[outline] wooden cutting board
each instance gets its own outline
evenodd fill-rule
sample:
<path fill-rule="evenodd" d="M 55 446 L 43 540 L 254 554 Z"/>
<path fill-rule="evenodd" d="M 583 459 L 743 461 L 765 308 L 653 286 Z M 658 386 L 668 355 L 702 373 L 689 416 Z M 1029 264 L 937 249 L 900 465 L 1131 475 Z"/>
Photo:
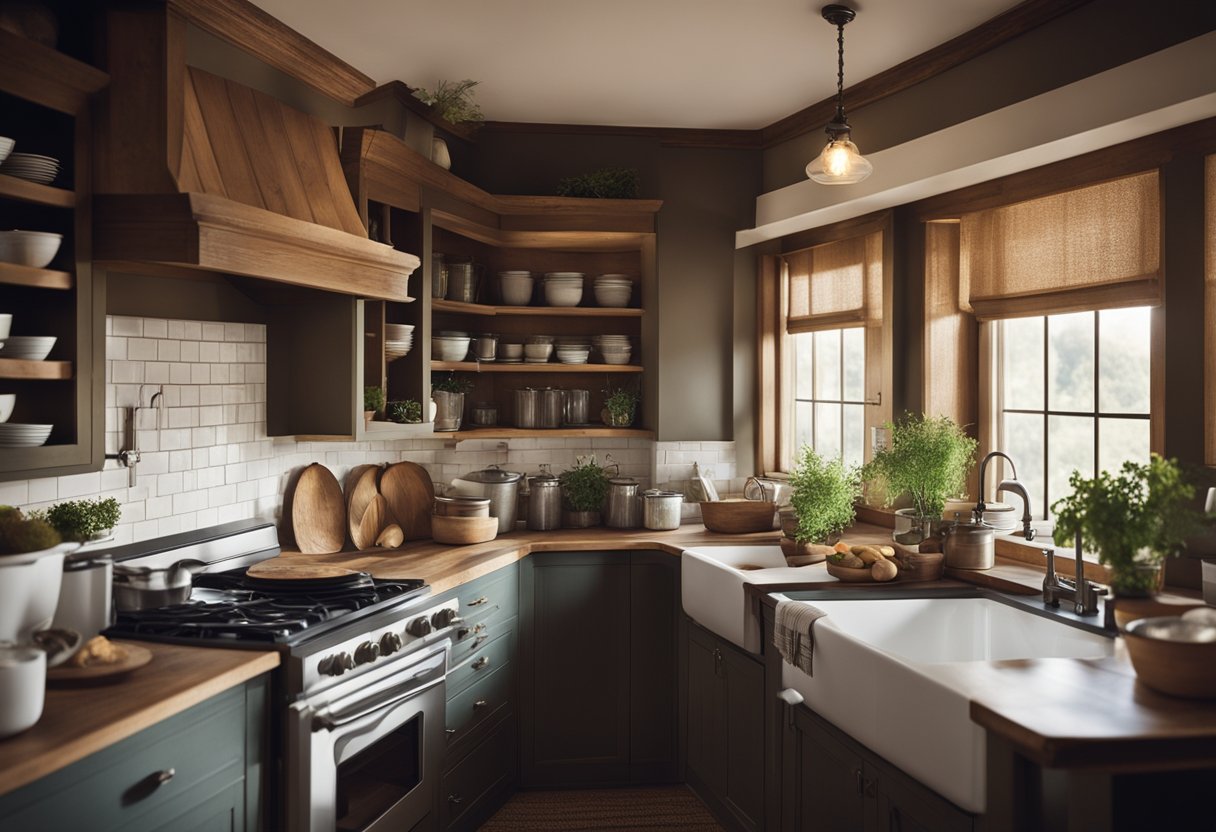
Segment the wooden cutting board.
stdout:
<path fill-rule="evenodd" d="M 346 507 L 342 492 L 337 480 L 329 469 L 318 463 L 312 463 L 302 472 L 296 484 L 291 505 L 291 522 L 296 544 L 301 552 L 312 554 L 328 554 L 342 551 L 346 537 Z"/>
<path fill-rule="evenodd" d="M 405 541 L 431 539 L 431 517 L 434 501 L 434 488 L 429 474 L 421 465 L 409 462 L 401 462 L 389 466 L 381 476 L 379 490 L 385 501 L 388 515 L 392 517 L 402 530 Z"/>
<path fill-rule="evenodd" d="M 351 470 L 346 479 L 346 522 L 351 539 L 357 549 L 361 551 L 373 546 L 382 529 L 393 521 L 387 517 L 387 506 L 379 492 L 378 480 L 382 469 L 377 465 L 360 465 Z"/>
<path fill-rule="evenodd" d="M 323 581 L 331 581 L 359 574 L 356 570 L 325 564 L 311 564 L 289 565 L 267 562 L 252 565 L 246 572 L 247 577 L 262 580 L 306 581 L 312 580 Z"/>

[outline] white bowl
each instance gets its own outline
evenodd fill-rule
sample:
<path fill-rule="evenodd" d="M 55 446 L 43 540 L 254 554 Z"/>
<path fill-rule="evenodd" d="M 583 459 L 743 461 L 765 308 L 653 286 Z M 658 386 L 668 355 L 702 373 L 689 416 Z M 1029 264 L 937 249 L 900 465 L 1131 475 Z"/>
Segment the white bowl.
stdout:
<path fill-rule="evenodd" d="M 16 399 L 16 394 L 0 394 L 0 424 L 7 422 L 13 411 Z"/>
<path fill-rule="evenodd" d="M 500 292 L 503 304 L 513 306 L 528 306 L 532 301 L 534 282 L 531 277 L 517 279 L 503 278 L 500 285 Z"/>
<path fill-rule="evenodd" d="M 629 352 L 624 354 L 606 354 L 602 355 L 603 363 L 611 365 L 624 365 L 630 363 L 630 356 Z"/>
<path fill-rule="evenodd" d="M 548 305 L 556 307 L 575 307 L 581 302 L 583 291 L 581 287 L 564 287 L 545 284 L 545 297 Z"/>
<path fill-rule="evenodd" d="M 628 306 L 631 298 L 631 291 L 627 290 L 617 291 L 596 287 L 595 292 L 596 303 L 601 307 L 616 308 L 624 308 Z"/>
<path fill-rule="evenodd" d="M 36 724 L 42 715 L 45 700 L 46 678 L 46 652 L 40 648 L 28 646 L 0 646 L 0 739 L 20 733 Z"/>
<path fill-rule="evenodd" d="M 63 238 L 61 234 L 49 232 L 11 230 L 0 232 L 0 261 L 37 268 L 44 268 L 51 263 L 58 252 Z"/>
<path fill-rule="evenodd" d="M 12 314 L 2 313 L 0 316 L 0 343 L 4 342 L 7 339 L 11 329 L 11 325 L 13 318 Z"/>
<path fill-rule="evenodd" d="M 29 643 L 34 632 L 49 627 L 56 611 L 63 571 L 64 556 L 78 548 L 80 544 L 70 543 L 35 552 L 0 557 L 0 642 Z"/>
<path fill-rule="evenodd" d="M 553 348 L 551 344 L 525 344 L 523 348 L 525 357 L 531 359 L 539 359 L 548 360 L 552 352 Z"/>
<path fill-rule="evenodd" d="M 51 352 L 56 342 L 57 338 L 53 336 L 8 336 L 0 350 L 0 358 L 10 358 L 39 361 L 45 359 Z"/>
<path fill-rule="evenodd" d="M 585 276 L 585 273 L 573 272 L 550 272 L 544 274 L 545 280 L 558 279 L 576 279 L 581 282 Z"/>
<path fill-rule="evenodd" d="M 21 424 L 4 422 L 0 424 L 0 448 L 15 448 L 38 447 L 44 445 L 53 429 L 53 425 L 45 424 Z M 4 636 L 0 636 L 1 641 Z"/>
<path fill-rule="evenodd" d="M 498 273 L 499 277 L 504 279 L 519 278 L 523 278 L 532 279 L 532 272 L 525 270 L 504 270 L 499 272 Z"/>
<path fill-rule="evenodd" d="M 15 141 L 11 138 L 3 136 L 0 136 L 0 164 L 10 155 L 15 145 Z"/>
<path fill-rule="evenodd" d="M 522 357 L 524 353 L 524 345 L 517 343 L 501 343 L 499 346 L 499 352 L 502 358 L 509 359 L 517 359 Z"/>

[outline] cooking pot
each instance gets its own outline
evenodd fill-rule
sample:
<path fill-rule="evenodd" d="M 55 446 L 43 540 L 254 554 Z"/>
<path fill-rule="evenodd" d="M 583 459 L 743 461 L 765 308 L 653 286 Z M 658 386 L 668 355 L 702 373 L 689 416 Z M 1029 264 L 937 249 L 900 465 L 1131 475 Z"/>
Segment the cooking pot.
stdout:
<path fill-rule="evenodd" d="M 560 478 L 550 473 L 544 472 L 529 478 L 529 490 L 527 524 L 528 529 L 540 531 L 557 529 L 561 527 L 561 497 Z"/>
<path fill-rule="evenodd" d="M 166 567 L 132 566 L 117 563 L 113 568 L 113 584 L 115 607 L 121 611 L 137 611 L 184 603 L 189 597 L 192 585 L 192 567 L 205 566 L 204 562 L 194 559 L 182 559 Z"/>
<path fill-rule="evenodd" d="M 941 531 L 945 566 L 962 569 L 983 570 L 992 568 L 994 564 L 994 551 L 995 529 L 982 523 L 956 523 L 944 527 Z"/>
<path fill-rule="evenodd" d="M 85 549 L 66 556 L 56 612 L 52 624 L 52 628 L 76 631 L 86 641 L 97 635 L 112 623 L 112 579 L 113 565 L 112 558 L 106 554 L 91 554 Z"/>
<path fill-rule="evenodd" d="M 644 492 L 643 497 L 643 526 L 650 530 L 674 530 L 679 528 L 681 524 L 683 497 L 683 492 L 667 491 L 651 489 Z"/>
<path fill-rule="evenodd" d="M 490 516 L 498 518 L 498 534 L 514 531 L 521 474 L 502 470 L 496 464 L 485 469 L 474 472 L 452 481 L 452 495 L 489 498 L 490 502 L 489 511 Z"/>
<path fill-rule="evenodd" d="M 641 511 L 638 492 L 639 484 L 637 479 L 626 477 L 610 478 L 604 519 L 605 525 L 611 528 L 632 529 L 641 526 Z"/>

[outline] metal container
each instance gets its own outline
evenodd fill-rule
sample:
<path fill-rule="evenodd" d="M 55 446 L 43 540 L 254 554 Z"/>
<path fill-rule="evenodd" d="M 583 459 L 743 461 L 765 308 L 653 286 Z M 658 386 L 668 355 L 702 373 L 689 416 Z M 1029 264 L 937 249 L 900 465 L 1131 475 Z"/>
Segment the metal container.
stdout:
<path fill-rule="evenodd" d="M 452 482 L 452 486 L 455 493 L 462 496 L 481 496 L 489 499 L 489 515 L 498 518 L 499 523 L 498 530 L 500 534 L 514 530 L 518 500 L 518 493 L 522 474 L 503 470 L 497 466 L 491 466 L 485 469 L 473 472 Z"/>
<path fill-rule="evenodd" d="M 456 495 L 435 496 L 433 512 L 436 516 L 457 517 L 490 517 L 490 499 L 486 497 L 462 496 Z"/>
<path fill-rule="evenodd" d="M 590 391 L 581 389 L 567 390 L 565 424 L 573 426 L 581 426 L 589 423 L 590 409 Z"/>
<path fill-rule="evenodd" d="M 561 491 L 559 478 L 551 474 L 543 473 L 529 478 L 529 486 L 527 528 L 536 531 L 552 530 L 560 528 L 561 512 Z"/>
<path fill-rule="evenodd" d="M 498 409 L 496 404 L 492 402 L 475 402 L 471 408 L 471 423 L 476 426 L 485 427 L 496 426 L 498 423 Z"/>
<path fill-rule="evenodd" d="M 565 413 L 566 391 L 559 389 L 547 388 L 540 391 L 539 417 L 538 428 L 560 428 L 565 420 Z"/>
<path fill-rule="evenodd" d="M 65 558 L 64 572 L 52 628 L 77 631 L 86 642 L 112 624 L 112 591 L 113 561 L 109 555 L 91 556 L 87 554 L 74 553 Z"/>
<path fill-rule="evenodd" d="M 757 500 L 771 502 L 779 506 L 784 506 L 789 504 L 791 493 L 791 488 L 788 482 L 784 481 L 752 476 L 746 480 L 744 490 L 744 498 L 751 500 Z"/>
<path fill-rule="evenodd" d="M 159 568 L 118 564 L 113 567 L 113 586 L 115 607 L 120 611 L 134 611 L 157 608 L 185 602 L 191 593 L 192 577 L 191 567 L 207 565 L 202 561 L 191 559 L 183 559 L 167 567 Z"/>
<path fill-rule="evenodd" d="M 435 251 L 432 258 L 432 298 L 442 298 L 446 295 L 448 283 L 448 273 L 447 266 L 444 261 L 444 254 Z"/>
<path fill-rule="evenodd" d="M 468 303 L 476 302 L 478 292 L 479 278 L 477 269 L 473 263 L 469 262 L 457 263 L 448 263 L 447 270 L 447 284 L 446 298 L 450 300 Z"/>
<path fill-rule="evenodd" d="M 605 505 L 604 522 L 606 526 L 612 528 L 631 529 L 639 527 L 641 520 L 641 513 L 638 494 L 639 482 L 634 478 L 618 477 L 609 479 L 609 488 Z"/>
<path fill-rule="evenodd" d="M 981 524 L 965 523 L 947 525 L 941 531 L 946 567 L 976 570 L 983 570 L 992 568 L 994 564 L 994 550 L 995 528 Z"/>
<path fill-rule="evenodd" d="M 681 524 L 683 497 L 681 492 L 655 490 L 651 489 L 643 493 L 643 525 L 646 529 L 655 530 L 674 530 L 679 528 Z"/>
<path fill-rule="evenodd" d="M 540 391 L 532 388 L 514 390 L 514 402 L 515 426 L 519 428 L 535 429 L 539 426 Z"/>
<path fill-rule="evenodd" d="M 498 341 L 498 335 L 490 333 L 485 333 L 475 338 L 473 343 L 474 349 L 474 354 L 477 361 L 487 362 L 496 360 Z"/>

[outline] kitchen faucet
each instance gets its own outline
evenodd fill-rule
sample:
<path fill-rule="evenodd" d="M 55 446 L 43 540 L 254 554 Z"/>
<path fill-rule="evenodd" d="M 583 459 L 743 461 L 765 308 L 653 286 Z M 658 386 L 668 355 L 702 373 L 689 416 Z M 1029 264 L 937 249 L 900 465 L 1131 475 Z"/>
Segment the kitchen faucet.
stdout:
<path fill-rule="evenodd" d="M 1007 491 L 1019 494 L 1022 498 L 1024 510 L 1022 518 L 1023 536 L 1027 541 L 1032 541 L 1036 533 L 1032 527 L 1029 496 L 1023 484 L 1015 478 L 1002 480 L 995 489 L 997 494 Z"/>
<path fill-rule="evenodd" d="M 1023 537 L 1029 541 L 1034 539 L 1036 531 L 1032 528 L 1029 496 L 1024 486 L 1017 478 L 1016 467 L 1012 459 L 1006 453 L 995 451 L 986 455 L 980 464 L 979 481 L 979 497 L 976 505 L 972 512 L 973 522 L 978 524 L 983 523 L 983 516 L 987 508 L 984 498 L 984 491 L 986 479 L 986 469 L 989 462 L 993 457 L 1001 457 L 1009 463 L 1012 470 L 1012 477 L 1004 479 L 998 484 L 995 493 L 999 494 L 1006 491 L 1017 493 L 1022 497 L 1024 510 L 1022 519 L 1023 529 Z"/>
<path fill-rule="evenodd" d="M 1059 607 L 1061 600 L 1073 602 L 1076 615 L 1086 615 L 1097 614 L 1097 597 L 1105 595 L 1106 589 L 1084 578 L 1081 538 L 1078 532 L 1075 549 L 1075 579 L 1058 577 L 1054 567 L 1054 550 L 1050 548 L 1043 549 L 1047 562 L 1046 572 L 1043 584 L 1043 600 L 1048 606 Z"/>

